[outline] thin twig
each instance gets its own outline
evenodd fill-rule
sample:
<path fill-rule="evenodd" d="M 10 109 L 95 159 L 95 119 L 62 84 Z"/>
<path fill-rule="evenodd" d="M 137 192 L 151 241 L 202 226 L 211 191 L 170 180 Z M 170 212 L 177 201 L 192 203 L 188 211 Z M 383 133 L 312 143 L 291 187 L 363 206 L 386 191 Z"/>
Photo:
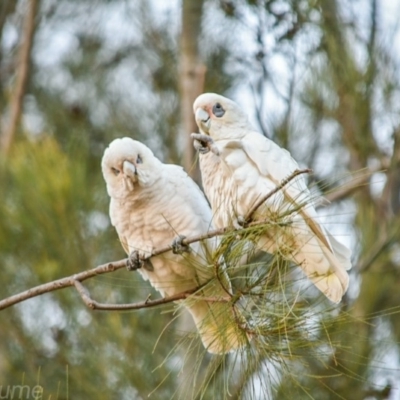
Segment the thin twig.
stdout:
<path fill-rule="evenodd" d="M 348 182 L 343 185 L 339 188 L 335 189 L 330 193 L 324 195 L 324 199 L 325 199 L 329 202 L 335 202 L 346 198 L 350 195 L 366 185 L 367 185 L 372 175 L 378 172 L 386 172 L 380 164 L 378 167 L 365 170 L 361 170 L 359 176 L 355 176 Z"/>
<path fill-rule="evenodd" d="M 220 276 L 220 264 L 218 261 L 215 265 L 216 277 L 219 283 L 222 288 L 227 294 L 231 299 L 233 296 L 229 289 L 225 287 L 225 283 L 222 280 Z"/>
<path fill-rule="evenodd" d="M 357 269 L 359 273 L 363 273 L 367 272 L 377 258 L 382 255 L 395 240 L 395 234 L 386 233 L 370 250 L 358 263 Z"/>
<path fill-rule="evenodd" d="M 29 74 L 30 58 L 35 27 L 35 19 L 37 7 L 37 0 L 29 0 L 28 9 L 26 13 L 23 31 L 21 35 L 21 42 L 18 57 L 18 64 L 16 76 L 16 81 L 12 99 L 10 101 L 10 115 L 8 125 L 1 138 L 1 148 L 4 154 L 7 154 L 11 146 L 12 142 L 22 112 L 22 105 Z"/>
<path fill-rule="evenodd" d="M 126 259 L 118 261 L 101 265 L 93 269 L 76 274 L 37 286 L 15 295 L 9 297 L 0 301 L 0 310 L 4 309 L 21 302 L 34 297 L 57 290 L 73 286 L 75 285 L 75 281 L 83 281 L 98 275 L 112 272 L 122 268 L 126 267 Z"/>
<path fill-rule="evenodd" d="M 161 305 L 166 304 L 177 301 L 186 299 L 189 297 L 194 297 L 193 294 L 194 293 L 202 288 L 205 284 L 202 285 L 193 289 L 170 296 L 153 300 L 151 300 L 149 295 L 145 301 L 135 303 L 119 304 L 114 304 L 100 303 L 96 301 L 91 298 L 89 292 L 78 280 L 74 281 L 74 285 L 81 297 L 83 301 L 90 309 L 95 310 L 105 310 L 109 311 L 126 310 L 135 310 L 154 307 Z M 200 296 L 201 300 L 216 302 L 226 302 L 226 299 L 208 298 L 204 298 Z"/>
<path fill-rule="evenodd" d="M 185 246 L 208 239 L 218 236 L 222 236 L 226 233 L 235 231 L 235 228 L 231 227 L 225 227 L 220 229 L 212 230 L 204 234 L 200 234 L 189 238 L 184 238 L 182 241 L 182 245 Z M 173 246 L 169 245 L 159 249 L 153 250 L 151 254 L 142 260 L 146 260 L 152 257 L 162 254 L 171 250 Z"/>
<path fill-rule="evenodd" d="M 253 215 L 258 208 L 267 200 L 275 194 L 285 186 L 296 177 L 302 174 L 309 173 L 313 172 L 312 171 L 311 169 L 304 169 L 302 170 L 296 170 L 278 185 L 278 186 L 263 197 L 257 202 L 255 204 L 250 210 L 247 215 L 245 219 L 245 221 L 251 221 Z"/>

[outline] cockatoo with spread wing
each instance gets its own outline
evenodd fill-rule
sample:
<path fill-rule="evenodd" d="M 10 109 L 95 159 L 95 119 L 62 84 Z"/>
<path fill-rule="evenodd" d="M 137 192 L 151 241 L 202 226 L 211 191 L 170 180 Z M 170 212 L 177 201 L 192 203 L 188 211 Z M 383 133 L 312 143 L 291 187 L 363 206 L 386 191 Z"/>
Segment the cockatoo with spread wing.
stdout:
<path fill-rule="evenodd" d="M 127 254 L 131 256 L 131 262 L 138 268 L 144 279 L 149 280 L 153 287 L 164 296 L 171 296 L 194 289 L 205 283 L 205 286 L 187 299 L 184 303 L 194 320 L 204 345 L 210 353 L 225 353 L 243 346 L 247 339 L 238 326 L 227 293 L 231 288 L 222 264 L 220 279 L 215 279 L 215 266 L 207 263 L 218 242 L 216 238 L 200 243 L 198 242 L 186 247 L 185 252 L 177 255 L 179 246 L 183 247 L 180 238 L 204 234 L 212 227 L 212 213 L 205 197 L 193 180 L 178 166 L 164 164 L 154 156 L 151 150 L 142 143 L 125 137 L 113 141 L 105 151 L 102 161 L 102 170 L 110 199 L 110 215 L 111 221 Z M 141 259 L 150 255 L 152 251 L 169 245 L 175 250 L 153 257 L 143 263 Z M 202 296 L 210 300 L 202 300 Z"/>
<path fill-rule="evenodd" d="M 229 99 L 215 93 L 204 93 L 196 99 L 193 107 L 200 134 L 191 134 L 195 141 L 195 146 L 200 152 L 200 166 L 204 189 L 214 213 L 214 221 L 217 227 L 242 224 L 255 204 L 300 167 L 288 152 L 255 130 L 239 105 Z M 264 250 L 271 253 L 279 252 L 301 267 L 306 275 L 322 293 L 332 301 L 338 303 L 348 288 L 349 278 L 347 270 L 351 268 L 350 251 L 327 232 L 318 221 L 318 217 L 311 200 L 304 176 L 300 175 L 266 201 L 253 215 L 253 220 L 264 220 L 291 210 L 284 221 L 290 222 L 288 226 L 277 231 L 271 228 L 271 233 L 261 238 L 258 244 Z"/>

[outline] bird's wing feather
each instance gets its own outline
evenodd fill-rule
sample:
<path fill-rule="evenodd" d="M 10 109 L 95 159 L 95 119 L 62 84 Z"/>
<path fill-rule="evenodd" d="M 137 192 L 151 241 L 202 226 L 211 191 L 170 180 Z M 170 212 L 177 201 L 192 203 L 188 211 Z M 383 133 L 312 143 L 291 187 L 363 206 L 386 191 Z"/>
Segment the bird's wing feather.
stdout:
<path fill-rule="evenodd" d="M 301 263 L 307 261 L 302 266 L 303 270 L 319 289 L 334 302 L 339 302 L 348 286 L 349 279 L 345 269 L 351 268 L 350 251 L 327 233 L 323 226 L 319 224 L 317 214 L 310 198 L 310 194 L 303 176 L 299 175 L 292 181 L 282 188 L 282 192 L 287 202 L 296 206 L 301 206 L 298 212 L 311 232 L 315 235 L 315 239 L 309 238 L 300 248 L 295 259 Z M 249 159 L 256 167 L 261 175 L 270 180 L 277 186 L 299 167 L 296 162 L 287 151 L 281 148 L 268 139 L 255 132 L 250 132 L 241 140 L 243 149 Z M 302 229 L 298 229 L 297 234 L 301 235 L 305 234 L 304 238 L 308 238 L 307 232 Z M 320 259 L 320 254 L 325 256 Z"/>
<path fill-rule="evenodd" d="M 171 202 L 170 207 L 177 207 L 173 212 L 169 213 L 178 217 L 189 216 L 180 224 L 180 228 L 186 230 L 186 233 L 182 231 L 182 234 L 189 234 L 196 231 L 206 233 L 206 230 L 211 227 L 212 213 L 205 197 L 197 185 L 187 174 L 183 169 L 184 168 L 174 165 L 164 165 L 166 178 L 165 183 L 173 187 L 172 195 L 179 194 Z M 170 201 L 169 199 L 165 199 L 166 203 Z M 196 214 L 196 218 L 192 217 Z"/>
<path fill-rule="evenodd" d="M 282 181 L 299 168 L 297 162 L 293 159 L 288 151 L 281 148 L 273 142 L 257 132 L 249 132 L 241 141 L 244 150 L 249 158 L 256 166 L 259 170 L 260 174 L 272 180 L 276 186 L 280 185 Z M 305 205 L 299 211 L 310 228 L 314 233 L 328 248 L 332 250 L 331 246 L 324 233 L 323 229 L 317 221 L 317 214 L 314 208 L 310 203 L 311 202 L 310 193 L 303 175 L 299 175 L 281 190 L 289 203 L 295 205 L 299 205 L 303 203 Z"/>
<path fill-rule="evenodd" d="M 127 255 L 131 255 L 129 254 L 133 251 L 129 249 L 128 240 L 123 236 L 119 234 L 118 235 L 119 239 L 122 246 Z"/>
<path fill-rule="evenodd" d="M 337 258 L 341 263 L 346 270 L 350 270 L 352 266 L 351 261 L 351 251 L 344 245 L 337 240 L 330 232 L 325 229 L 325 231 L 328 237 L 332 247 L 334 253 Z"/>

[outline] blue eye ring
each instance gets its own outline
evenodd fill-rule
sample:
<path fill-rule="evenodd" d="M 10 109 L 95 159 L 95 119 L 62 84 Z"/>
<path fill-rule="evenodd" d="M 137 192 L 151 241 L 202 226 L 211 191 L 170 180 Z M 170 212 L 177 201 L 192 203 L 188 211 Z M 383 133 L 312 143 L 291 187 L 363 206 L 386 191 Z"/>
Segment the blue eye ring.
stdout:
<path fill-rule="evenodd" d="M 220 118 L 225 114 L 225 110 L 224 109 L 220 103 L 216 103 L 213 107 L 212 110 L 213 114 L 218 118 Z"/>

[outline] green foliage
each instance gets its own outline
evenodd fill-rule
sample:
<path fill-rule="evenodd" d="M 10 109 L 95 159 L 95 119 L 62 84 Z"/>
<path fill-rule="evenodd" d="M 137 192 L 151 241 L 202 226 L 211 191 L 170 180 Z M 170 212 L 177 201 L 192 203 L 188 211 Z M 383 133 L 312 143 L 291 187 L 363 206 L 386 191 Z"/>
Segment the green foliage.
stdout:
<path fill-rule="evenodd" d="M 1 240 L 3 274 L 1 292 L 2 298 L 27 288 L 93 267 L 96 263 L 121 257 L 122 253 L 115 234 L 107 223 L 106 229 L 95 219 L 106 220 L 106 200 L 104 184 L 99 178 L 93 179 L 91 171 L 87 171 L 85 163 L 85 152 L 70 154 L 65 153 L 51 136 L 44 136 L 36 141 L 20 141 L 16 143 L 7 164 L 2 166 L 1 181 L 3 200 L 1 207 L 1 232 L 6 240 Z M 32 385 L 40 371 L 44 394 L 65 396 L 68 384 L 70 394 L 77 397 L 97 396 L 99 387 L 108 381 L 105 397 L 117 395 L 134 387 L 138 390 L 152 391 L 155 380 L 162 380 L 166 372 L 165 367 L 152 374 L 151 371 L 161 363 L 165 349 L 161 339 L 156 355 L 139 363 L 140 353 L 147 348 L 146 353 L 150 354 L 159 335 L 169 318 L 165 315 L 160 318 L 158 310 L 146 313 L 146 318 L 154 322 L 149 325 L 138 314 L 116 313 L 94 315 L 87 312 L 77 294 L 70 290 L 53 296 L 48 295 L 13 310 L 7 310 L 1 314 L 2 326 L 2 352 L 8 363 L 2 368 L 2 384 L 19 385 L 21 374 L 25 374 L 25 384 Z M 126 272 L 123 276 L 96 280 L 93 284 L 93 295 L 108 301 L 127 302 L 137 300 L 147 296 L 149 287 L 141 282 L 140 278 Z M 144 382 L 140 377 L 146 370 L 151 378 Z M 135 340 L 135 334 L 142 338 L 139 342 Z M 103 194 L 101 199 L 99 185 Z"/>

